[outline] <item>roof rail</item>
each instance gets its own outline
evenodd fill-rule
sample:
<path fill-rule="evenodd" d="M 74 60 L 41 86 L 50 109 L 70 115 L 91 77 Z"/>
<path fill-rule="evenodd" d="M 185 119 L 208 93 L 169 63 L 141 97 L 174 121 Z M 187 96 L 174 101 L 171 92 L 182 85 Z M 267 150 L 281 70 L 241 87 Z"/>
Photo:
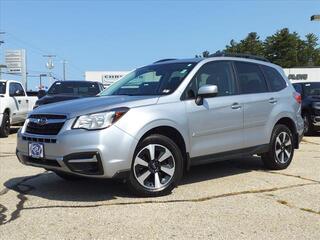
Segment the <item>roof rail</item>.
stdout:
<path fill-rule="evenodd" d="M 167 62 L 165 61 L 178 60 L 173 58 L 169 58 L 167 59 L 162 59 L 155 62 L 153 63 Z"/>
<path fill-rule="evenodd" d="M 257 60 L 268 62 L 270 62 L 269 60 L 264 57 L 260 56 L 253 55 L 249 54 L 239 53 L 223 53 L 219 52 L 221 53 L 217 53 L 209 55 L 209 57 L 234 57 L 245 58 Z"/>

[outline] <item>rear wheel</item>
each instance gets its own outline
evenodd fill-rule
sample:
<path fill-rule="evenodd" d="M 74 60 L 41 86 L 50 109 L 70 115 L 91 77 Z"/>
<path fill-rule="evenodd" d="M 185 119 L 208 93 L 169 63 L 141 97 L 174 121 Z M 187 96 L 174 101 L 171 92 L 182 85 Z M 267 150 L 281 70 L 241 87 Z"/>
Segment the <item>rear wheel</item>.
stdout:
<path fill-rule="evenodd" d="M 183 160 L 181 152 L 178 146 L 170 139 L 166 136 L 155 134 L 146 138 L 138 145 L 134 155 L 128 183 L 131 190 L 136 194 L 142 196 L 148 196 L 152 197 L 164 195 L 170 193 L 182 177 L 183 169 Z"/>
<path fill-rule="evenodd" d="M 8 137 L 10 133 L 10 117 L 8 113 L 9 112 L 5 112 L 3 115 L 2 124 L 1 122 L 0 131 L 0 137 Z"/>
<path fill-rule="evenodd" d="M 265 166 L 270 169 L 275 170 L 279 170 L 287 168 L 290 164 L 292 160 L 294 152 L 294 144 L 293 146 L 294 140 L 293 135 L 291 131 L 286 125 L 279 124 L 274 127 L 269 148 L 269 152 L 262 154 L 262 160 Z"/>

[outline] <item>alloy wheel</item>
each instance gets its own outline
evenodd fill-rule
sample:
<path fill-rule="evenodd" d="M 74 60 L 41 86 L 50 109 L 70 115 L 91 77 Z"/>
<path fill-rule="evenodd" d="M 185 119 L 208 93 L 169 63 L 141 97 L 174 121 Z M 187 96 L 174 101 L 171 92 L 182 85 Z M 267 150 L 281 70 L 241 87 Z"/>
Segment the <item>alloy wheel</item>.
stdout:
<path fill-rule="evenodd" d="M 286 163 L 290 160 L 293 150 L 292 142 L 290 137 L 288 133 L 286 132 L 280 132 L 276 138 L 275 147 L 275 149 L 276 161 L 281 164 L 285 164 Z"/>
<path fill-rule="evenodd" d="M 148 189 L 154 191 L 160 190 L 164 188 L 169 185 L 174 175 L 175 171 L 175 161 L 174 157 L 172 153 L 169 149 L 162 145 L 158 144 L 149 144 L 139 151 L 134 160 L 133 167 L 134 175 L 139 184 Z"/>

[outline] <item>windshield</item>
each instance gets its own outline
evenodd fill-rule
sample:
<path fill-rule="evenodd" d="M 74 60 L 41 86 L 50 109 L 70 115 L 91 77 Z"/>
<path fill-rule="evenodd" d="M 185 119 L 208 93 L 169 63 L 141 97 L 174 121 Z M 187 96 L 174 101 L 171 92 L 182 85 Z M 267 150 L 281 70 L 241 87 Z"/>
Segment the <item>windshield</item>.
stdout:
<path fill-rule="evenodd" d="M 48 91 L 48 95 L 60 95 L 87 96 L 93 96 L 97 95 L 100 91 L 99 86 L 97 83 L 88 82 L 82 81 L 84 82 L 56 82 L 52 85 Z"/>
<path fill-rule="evenodd" d="M 180 84 L 197 63 L 184 62 L 182 63 L 177 63 L 159 64 L 151 65 L 137 69 L 127 75 L 117 82 L 113 84 L 107 89 L 103 91 L 100 95 L 102 96 L 117 95 L 130 95 L 134 96 L 145 95 L 164 95 L 169 94 L 175 91 Z"/>
<path fill-rule="evenodd" d="M 0 94 L 5 94 L 6 92 L 6 83 L 4 82 L 0 82 Z"/>
<path fill-rule="evenodd" d="M 317 82 L 313 83 L 304 83 L 304 95 L 307 96 L 320 96 L 320 82 Z"/>

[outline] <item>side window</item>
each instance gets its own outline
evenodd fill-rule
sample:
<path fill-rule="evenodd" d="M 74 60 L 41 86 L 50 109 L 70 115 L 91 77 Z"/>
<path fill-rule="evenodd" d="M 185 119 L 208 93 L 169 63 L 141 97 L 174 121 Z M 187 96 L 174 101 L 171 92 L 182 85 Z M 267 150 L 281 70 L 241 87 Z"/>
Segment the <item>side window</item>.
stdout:
<path fill-rule="evenodd" d="M 23 89 L 21 85 L 22 84 L 16 83 L 10 83 L 9 90 L 10 97 L 11 96 L 25 96 L 25 94 Z"/>
<path fill-rule="evenodd" d="M 17 83 L 13 83 L 16 85 L 16 91 L 19 91 L 19 94 L 17 95 L 21 96 L 25 96 L 25 93 L 21 85 L 22 84 Z"/>
<path fill-rule="evenodd" d="M 280 91 L 286 87 L 286 83 L 285 81 L 278 71 L 271 67 L 265 66 L 261 66 L 264 72 L 266 79 L 270 86 L 272 91 L 275 92 Z"/>
<path fill-rule="evenodd" d="M 14 96 L 16 91 L 16 88 L 14 83 L 10 83 L 9 88 L 9 94 L 10 96 Z"/>
<path fill-rule="evenodd" d="M 237 72 L 239 81 L 240 89 L 242 94 L 246 94 L 259 93 L 268 92 L 268 89 L 267 84 L 261 71 L 258 65 L 253 63 L 235 61 L 235 65 Z"/>
<path fill-rule="evenodd" d="M 233 74 L 232 63 L 228 61 L 216 61 L 205 64 L 201 67 L 195 75 L 188 86 L 185 92 L 185 99 L 191 99 L 195 97 L 198 90 L 201 86 L 206 85 L 216 85 L 218 88 L 218 96 L 225 96 L 232 95 L 236 94 L 235 80 Z"/>

